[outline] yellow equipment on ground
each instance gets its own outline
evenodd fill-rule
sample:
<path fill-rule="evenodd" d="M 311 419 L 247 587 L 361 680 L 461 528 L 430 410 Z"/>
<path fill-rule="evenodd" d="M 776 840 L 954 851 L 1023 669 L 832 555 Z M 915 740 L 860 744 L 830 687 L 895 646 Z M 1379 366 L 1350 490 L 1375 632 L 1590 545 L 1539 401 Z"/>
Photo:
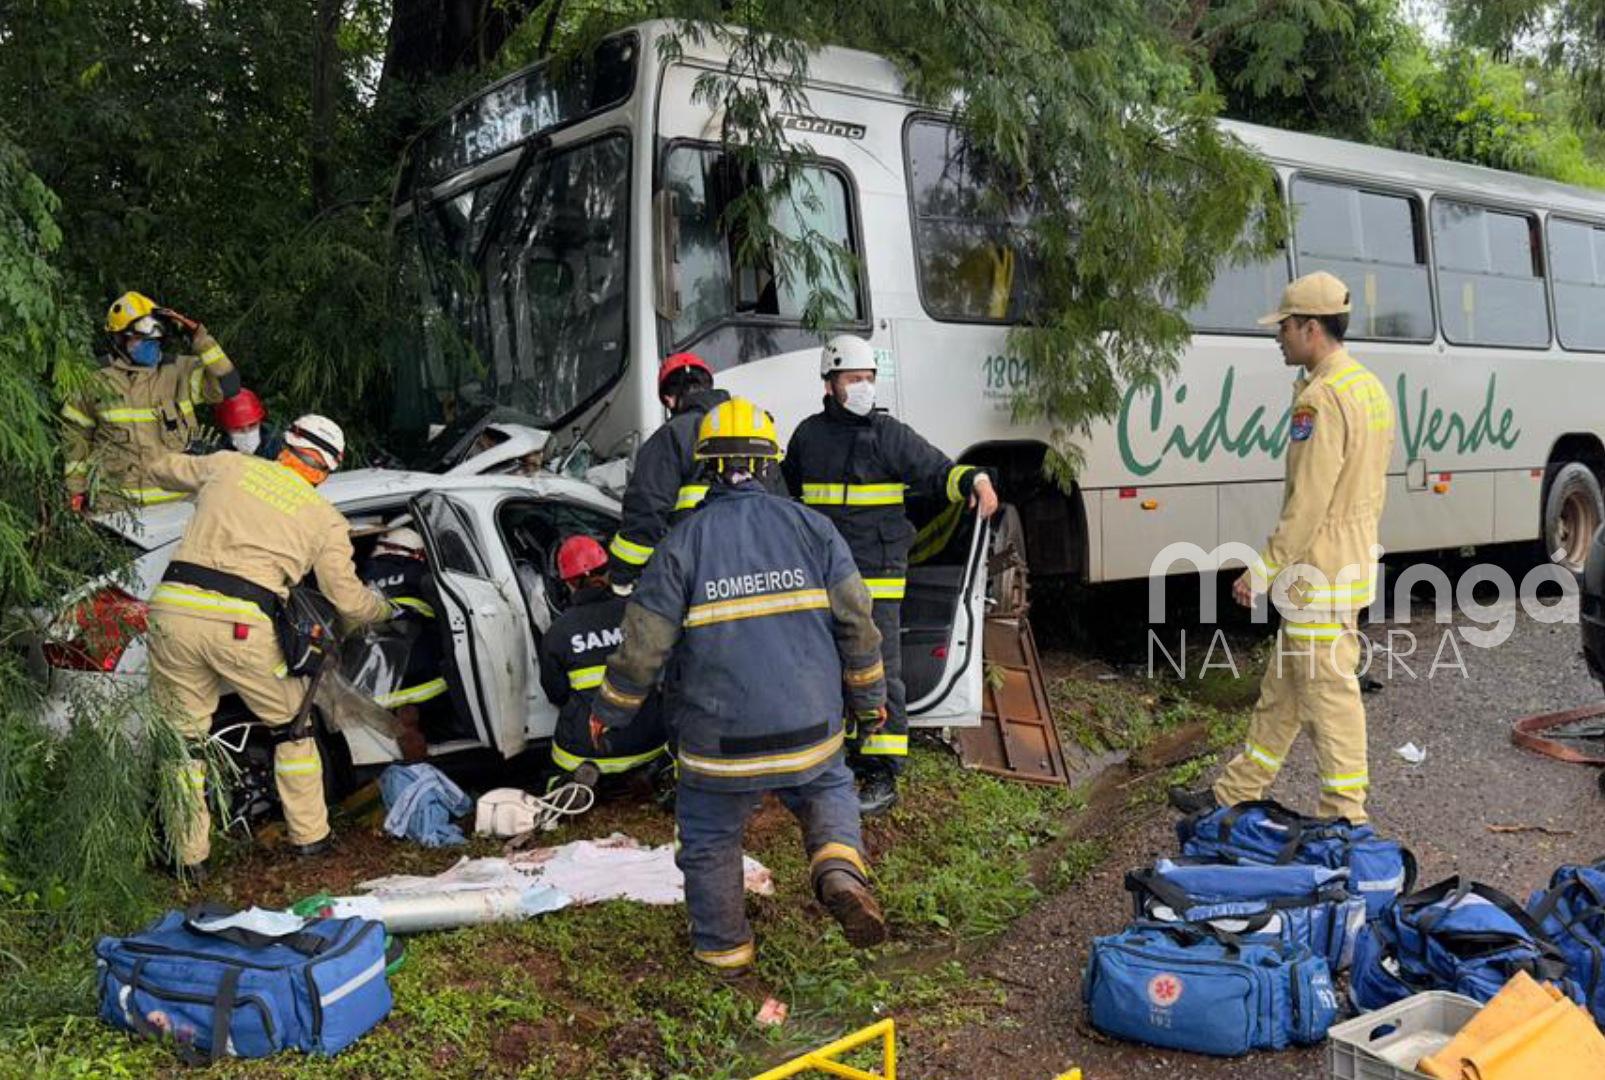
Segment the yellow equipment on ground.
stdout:
<path fill-rule="evenodd" d="M 753 1077 L 752 1080 L 782 1080 L 810 1072 L 818 1072 L 851 1080 L 896 1080 L 896 1046 L 894 1020 L 888 1018 Z M 840 1063 L 833 1059 L 880 1039 L 882 1046 L 882 1072 L 877 1074 Z"/>

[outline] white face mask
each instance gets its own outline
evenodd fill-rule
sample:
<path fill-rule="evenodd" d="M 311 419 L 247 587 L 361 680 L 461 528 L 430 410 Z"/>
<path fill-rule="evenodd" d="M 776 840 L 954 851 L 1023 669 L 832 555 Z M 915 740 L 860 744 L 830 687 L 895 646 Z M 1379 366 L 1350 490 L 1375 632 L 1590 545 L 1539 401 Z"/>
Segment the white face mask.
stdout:
<path fill-rule="evenodd" d="M 843 408 L 858 416 L 867 416 L 873 410 L 876 394 L 876 383 L 869 381 L 860 381 L 846 387 L 844 393 Z"/>
<path fill-rule="evenodd" d="M 261 438 L 259 427 L 253 427 L 246 430 L 231 432 L 229 436 L 231 442 L 236 451 L 245 454 L 254 454 L 260 446 Z"/>

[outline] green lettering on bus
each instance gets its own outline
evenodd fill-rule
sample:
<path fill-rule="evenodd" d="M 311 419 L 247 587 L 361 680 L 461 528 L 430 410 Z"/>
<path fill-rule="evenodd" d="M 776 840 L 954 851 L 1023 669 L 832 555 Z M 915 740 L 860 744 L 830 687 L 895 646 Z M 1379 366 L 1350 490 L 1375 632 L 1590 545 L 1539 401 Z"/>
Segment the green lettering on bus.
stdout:
<path fill-rule="evenodd" d="M 1137 476 L 1149 476 L 1174 456 L 1204 464 L 1219 450 L 1243 459 L 1262 453 L 1275 461 L 1285 452 L 1289 410 L 1285 408 L 1273 426 L 1267 423 L 1265 407 L 1257 406 L 1240 419 L 1234 417 L 1235 366 L 1229 367 L 1220 384 L 1215 406 L 1194 429 L 1183 423 L 1170 424 L 1166 415 L 1167 394 L 1150 391 L 1146 411 L 1137 402 L 1145 387 L 1133 385 L 1125 392 L 1117 422 L 1118 451 L 1127 470 Z M 1514 425 L 1514 409 L 1497 405 L 1497 375 L 1490 374 L 1480 410 L 1469 419 L 1462 412 L 1433 404 L 1429 387 L 1422 387 L 1412 401 L 1407 374 L 1397 378 L 1395 400 L 1406 459 L 1418 459 L 1424 450 L 1436 452 L 1451 448 L 1455 454 L 1473 453 L 1487 446 L 1513 450 L 1522 434 Z M 1168 389 L 1169 400 L 1178 406 L 1187 402 L 1189 384 L 1179 381 Z M 1164 439 L 1158 450 L 1145 455 L 1136 443 L 1144 437 Z"/>

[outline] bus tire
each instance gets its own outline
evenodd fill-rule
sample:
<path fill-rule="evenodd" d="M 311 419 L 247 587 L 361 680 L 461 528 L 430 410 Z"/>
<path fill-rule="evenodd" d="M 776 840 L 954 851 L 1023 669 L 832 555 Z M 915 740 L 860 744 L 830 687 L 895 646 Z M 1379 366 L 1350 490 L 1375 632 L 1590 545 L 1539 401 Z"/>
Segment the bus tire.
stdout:
<path fill-rule="evenodd" d="M 1555 467 L 1547 486 L 1544 504 L 1542 539 L 1544 555 L 1557 565 L 1574 573 L 1581 573 L 1595 532 L 1605 523 L 1605 500 L 1599 481 L 1588 466 L 1579 462 L 1568 462 Z"/>

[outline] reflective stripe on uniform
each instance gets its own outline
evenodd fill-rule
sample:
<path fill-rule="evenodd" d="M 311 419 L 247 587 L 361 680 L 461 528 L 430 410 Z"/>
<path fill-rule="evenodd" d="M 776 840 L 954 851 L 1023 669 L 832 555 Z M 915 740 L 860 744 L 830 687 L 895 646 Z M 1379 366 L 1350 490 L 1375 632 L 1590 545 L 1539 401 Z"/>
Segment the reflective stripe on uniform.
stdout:
<path fill-rule="evenodd" d="M 947 477 L 946 488 L 947 499 L 951 503 L 956 503 L 962 501 L 962 497 L 960 486 L 964 476 L 975 471 L 975 467 L 967 465 L 957 465 L 950 470 Z"/>
<path fill-rule="evenodd" d="M 873 600 L 900 600 L 904 598 L 906 590 L 906 578 L 896 577 L 894 578 L 867 578 L 863 579 Z"/>
<path fill-rule="evenodd" d="M 577 690 L 591 689 L 601 685 L 606 671 L 606 664 L 595 665 L 595 666 L 573 669 L 566 674 L 571 688 Z"/>
<path fill-rule="evenodd" d="M 822 863 L 835 860 L 848 862 L 867 877 L 868 871 L 861 853 L 850 845 L 838 842 L 831 842 L 823 845 L 810 856 L 810 869 L 816 868 Z"/>
<path fill-rule="evenodd" d="M 862 669 L 845 671 L 844 680 L 849 686 L 858 687 L 870 685 L 883 679 L 885 674 L 883 662 L 878 660 L 872 666 Z"/>
<path fill-rule="evenodd" d="M 1352 363 L 1341 368 L 1327 377 L 1324 381 L 1335 388 L 1342 389 L 1354 383 L 1368 374 L 1359 363 Z"/>
<path fill-rule="evenodd" d="M 688 484 L 682 486 L 678 491 L 674 509 L 678 511 L 692 509 L 701 504 L 709 489 L 709 484 Z"/>
<path fill-rule="evenodd" d="M 93 418 L 72 405 L 65 405 L 61 411 L 61 416 L 83 427 L 92 429 L 96 426 Z"/>
<path fill-rule="evenodd" d="M 802 589 L 784 592 L 690 605 L 684 618 L 684 625 L 689 628 L 745 619 L 802 611 L 829 609 L 830 603 L 826 591 L 822 589 Z"/>
<path fill-rule="evenodd" d="M 1329 600 L 1342 601 L 1362 606 L 1369 604 L 1375 595 L 1374 580 L 1361 580 L 1335 586 L 1316 586 L 1309 589 L 1307 595 L 1314 600 Z"/>
<path fill-rule="evenodd" d="M 635 543 L 626 539 L 620 534 L 616 534 L 610 543 L 609 548 L 610 553 L 629 565 L 642 566 L 649 560 L 655 548 Z"/>
<path fill-rule="evenodd" d="M 844 506 L 875 506 L 902 505 L 904 501 L 905 486 L 902 482 L 865 484 L 825 483 L 814 483 L 804 482 L 802 486 L 802 501 L 809 505 Z"/>
<path fill-rule="evenodd" d="M 139 503 L 143 505 L 155 505 L 180 500 L 186 497 L 186 492 L 177 492 L 159 488 L 123 488 L 118 490 L 120 495 L 126 501 Z"/>
<path fill-rule="evenodd" d="M 694 950 L 694 958 L 713 967 L 729 969 L 751 966 L 755 959 L 755 944 L 750 941 L 744 944 L 731 949 L 716 951 Z"/>
<path fill-rule="evenodd" d="M 427 682 L 385 694 L 375 695 L 373 701 L 386 708 L 393 708 L 401 705 L 422 703 L 439 697 L 447 692 L 448 686 L 445 678 L 437 678 Z"/>
<path fill-rule="evenodd" d="M 191 371 L 189 379 L 189 395 L 192 402 L 204 401 L 204 371 L 200 366 Z"/>
<path fill-rule="evenodd" d="M 1249 740 L 1244 748 L 1246 756 L 1273 771 L 1280 770 L 1284 760 L 1272 754 L 1264 748 Z"/>
<path fill-rule="evenodd" d="M 121 407 L 100 410 L 96 415 L 100 421 L 114 423 L 139 423 L 156 422 L 162 419 L 161 411 L 153 407 Z M 193 417 L 194 413 L 193 403 L 189 401 L 179 401 L 178 406 L 179 410 L 188 416 Z"/>
<path fill-rule="evenodd" d="M 865 755 L 906 756 L 908 752 L 908 736 L 904 734 L 873 733 L 862 738 L 857 752 Z"/>
<path fill-rule="evenodd" d="M 270 622 L 266 614 L 254 603 L 174 582 L 161 582 L 151 597 L 151 606 L 170 606 L 181 610 L 204 612 L 230 616 L 236 621 L 266 624 Z"/>
<path fill-rule="evenodd" d="M 203 789 L 206 781 L 207 769 L 203 761 L 189 761 L 186 766 L 184 774 L 184 780 L 187 787 L 197 790 Z"/>
<path fill-rule="evenodd" d="M 604 675 L 599 691 L 600 696 L 608 703 L 631 709 L 639 708 L 646 700 L 646 694 L 630 694 L 615 687 Z"/>
<path fill-rule="evenodd" d="M 1334 641 L 1341 637 L 1344 629 L 1341 623 L 1289 623 L 1284 624 L 1283 631 L 1288 637 L 1301 640 L 1324 641 Z"/>
<path fill-rule="evenodd" d="M 203 364 L 208 366 L 228 359 L 220 344 L 214 343 L 200 353 L 199 358 Z"/>
<path fill-rule="evenodd" d="M 436 618 L 436 611 L 431 605 L 421 599 L 410 597 L 391 598 L 393 603 L 416 612 L 428 618 Z"/>
<path fill-rule="evenodd" d="M 713 759 L 691 754 L 682 750 L 679 754 L 680 765 L 685 769 L 713 776 L 746 777 L 803 771 L 828 761 L 842 746 L 844 735 L 840 732 L 826 740 L 811 747 L 785 754 L 742 759 Z"/>
<path fill-rule="evenodd" d="M 1355 773 L 1321 776 L 1321 786 L 1323 790 L 1330 792 L 1363 789 L 1368 787 L 1368 772 L 1362 771 Z"/>
<path fill-rule="evenodd" d="M 553 763 L 566 771 L 573 772 L 589 760 L 602 774 L 619 774 L 649 763 L 667 752 L 667 746 L 660 746 L 644 753 L 621 757 L 582 757 L 572 754 L 553 742 L 551 750 Z"/>
<path fill-rule="evenodd" d="M 307 775 L 321 773 L 321 758 L 315 753 L 311 755 L 293 758 L 275 759 L 275 775 Z"/>
<path fill-rule="evenodd" d="M 79 475 L 88 473 L 90 469 L 89 461 L 80 460 L 76 461 L 66 461 L 63 473 L 67 476 Z"/>

